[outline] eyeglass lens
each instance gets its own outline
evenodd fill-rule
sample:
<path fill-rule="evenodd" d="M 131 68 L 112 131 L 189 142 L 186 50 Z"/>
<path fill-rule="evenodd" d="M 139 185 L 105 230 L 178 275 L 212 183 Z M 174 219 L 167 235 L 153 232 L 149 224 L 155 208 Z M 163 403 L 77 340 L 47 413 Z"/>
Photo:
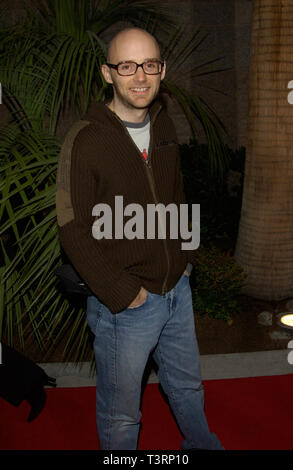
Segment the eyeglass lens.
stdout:
<path fill-rule="evenodd" d="M 137 69 L 140 66 L 134 62 L 127 62 L 119 64 L 118 68 L 118 72 L 122 75 L 128 75 L 135 74 Z M 161 63 L 157 61 L 147 61 L 142 64 L 143 71 L 147 74 L 155 74 L 160 73 L 161 69 Z"/>

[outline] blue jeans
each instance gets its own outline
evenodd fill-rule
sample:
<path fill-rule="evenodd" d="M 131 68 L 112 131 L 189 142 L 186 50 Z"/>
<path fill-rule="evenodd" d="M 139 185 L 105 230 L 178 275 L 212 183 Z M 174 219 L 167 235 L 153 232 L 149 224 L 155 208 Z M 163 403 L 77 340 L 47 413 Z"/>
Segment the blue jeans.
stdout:
<path fill-rule="evenodd" d="M 97 373 L 97 397 L 96 410 L 100 448 L 104 450 L 136 450 L 141 416 L 140 407 L 142 379 L 149 356 L 152 355 L 158 366 L 158 378 L 163 389 L 166 394 L 180 429 L 185 439 L 181 449 L 223 449 L 216 435 L 210 432 L 204 412 L 204 393 L 200 373 L 199 351 L 195 333 L 191 292 L 188 275 L 182 274 L 175 287 L 163 296 L 148 292 L 147 298 L 143 304 L 134 308 L 128 308 L 117 314 L 112 314 L 109 309 L 94 296 L 87 297 L 87 321 L 95 336 L 94 345 Z"/>

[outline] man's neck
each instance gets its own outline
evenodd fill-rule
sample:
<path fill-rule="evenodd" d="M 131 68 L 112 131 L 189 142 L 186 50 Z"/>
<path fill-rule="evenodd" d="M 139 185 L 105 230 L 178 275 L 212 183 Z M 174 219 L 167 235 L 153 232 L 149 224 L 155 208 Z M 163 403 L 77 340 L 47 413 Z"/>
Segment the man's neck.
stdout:
<path fill-rule="evenodd" d="M 112 100 L 108 105 L 109 109 L 113 112 L 123 121 L 135 123 L 139 123 L 143 122 L 146 118 L 148 112 L 148 108 L 138 109 L 125 110 L 116 105 L 114 100 Z"/>

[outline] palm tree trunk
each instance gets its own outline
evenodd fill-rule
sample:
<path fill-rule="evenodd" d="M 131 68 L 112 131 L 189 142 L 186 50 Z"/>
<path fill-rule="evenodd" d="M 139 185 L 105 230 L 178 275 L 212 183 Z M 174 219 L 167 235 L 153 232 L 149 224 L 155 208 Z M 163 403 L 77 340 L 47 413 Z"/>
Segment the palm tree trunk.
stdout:
<path fill-rule="evenodd" d="M 269 300 L 281 300 L 293 295 L 293 107 L 288 99 L 289 90 L 288 85 L 293 78 L 293 7 L 292 0 L 255 0 L 253 9 L 249 87 L 249 115 L 247 148 L 242 209 L 235 257 L 248 276 L 243 292 L 254 297 Z"/>

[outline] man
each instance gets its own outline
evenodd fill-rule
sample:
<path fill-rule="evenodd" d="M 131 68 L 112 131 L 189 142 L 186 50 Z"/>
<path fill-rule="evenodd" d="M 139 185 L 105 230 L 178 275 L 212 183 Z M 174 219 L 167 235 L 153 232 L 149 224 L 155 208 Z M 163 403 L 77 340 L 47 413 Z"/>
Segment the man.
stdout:
<path fill-rule="evenodd" d="M 64 168 L 63 183 L 57 186 L 57 211 L 61 242 L 74 266 L 93 293 L 87 300 L 87 317 L 89 325 L 95 336 L 94 346 L 97 370 L 97 424 L 101 449 L 136 449 L 141 415 L 140 410 L 141 382 L 147 361 L 151 353 L 158 366 L 158 376 L 184 436 L 183 449 L 222 449 L 216 436 L 209 431 L 203 408 L 203 390 L 200 376 L 198 347 L 195 334 L 188 266 L 195 254 L 181 249 L 181 239 L 129 238 L 122 234 L 116 218 L 115 237 L 98 238 L 93 236 L 93 207 L 100 202 L 114 208 L 115 195 L 123 196 L 124 204 L 140 204 L 144 209 L 149 204 L 184 203 L 178 148 L 174 126 L 160 103 L 155 100 L 166 71 L 166 63 L 161 60 L 158 44 L 150 34 L 138 28 L 130 28 L 118 33 L 109 44 L 107 63 L 101 67 L 105 79 L 113 88 L 113 99 L 108 103 L 95 103 L 85 118 L 85 125 L 74 139 L 71 156 Z"/>

